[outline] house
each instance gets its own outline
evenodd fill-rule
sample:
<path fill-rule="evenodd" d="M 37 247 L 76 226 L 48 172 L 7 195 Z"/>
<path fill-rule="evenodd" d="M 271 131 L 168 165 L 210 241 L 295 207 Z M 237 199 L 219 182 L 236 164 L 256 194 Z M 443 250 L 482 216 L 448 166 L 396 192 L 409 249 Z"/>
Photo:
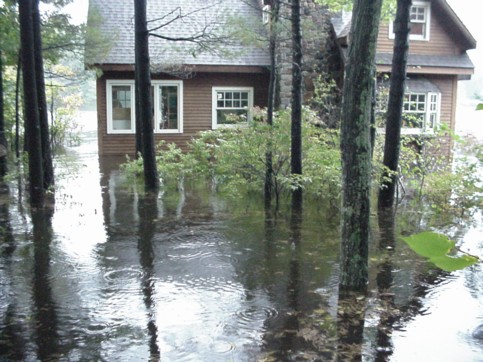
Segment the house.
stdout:
<path fill-rule="evenodd" d="M 474 67 L 466 51 L 476 47 L 476 41 L 451 7 L 446 0 L 413 0 L 410 16 L 411 22 L 406 87 L 406 91 L 403 108 L 403 123 L 402 134 L 415 135 L 431 135 L 437 125 L 446 124 L 451 130 L 455 130 L 455 121 L 458 81 L 470 79 L 474 71 Z M 379 90 L 389 85 L 388 77 L 390 77 L 394 39 L 393 21 L 381 23 L 379 31 L 376 52 L 376 63 L 378 75 Z M 347 46 L 349 34 L 350 20 L 350 15 L 342 14 L 333 20 L 339 40 L 343 47 Z"/>
<path fill-rule="evenodd" d="M 155 141 L 174 142 L 182 148 L 201 131 L 230 126 L 231 119 L 226 115 L 235 113 L 250 120 L 250 109 L 255 106 L 263 107 L 267 105 L 270 60 L 267 39 L 267 13 L 270 9 L 270 1 L 254 0 L 184 0 L 180 2 L 165 0 L 149 0 L 148 15 L 150 29 L 157 28 L 162 38 L 150 36 L 150 50 L 152 69 L 152 85 Z M 469 79 L 474 70 L 466 51 L 476 46 L 475 40 L 445 0 L 413 1 L 411 17 L 412 21 L 407 88 L 404 110 L 419 120 L 405 123 L 404 133 L 429 133 L 438 123 L 446 123 L 454 130 L 457 87 L 459 79 Z M 89 0 L 88 28 L 108 45 L 107 49 L 87 49 L 86 65 L 99 71 L 97 82 L 98 129 L 99 154 L 106 155 L 135 154 L 134 38 L 133 3 L 129 0 Z M 310 24 L 315 35 L 304 40 L 304 58 L 305 90 L 308 97 L 313 89 L 313 79 L 316 74 L 325 72 L 340 85 L 343 74 L 343 50 L 349 42 L 350 16 L 330 17 L 326 10 L 311 0 L 302 0 L 303 18 L 308 25 L 304 34 L 310 33 Z M 291 66 L 290 37 L 283 37 L 277 49 L 278 68 L 277 100 L 282 107 L 290 104 Z M 390 73 L 393 39 L 392 24 L 381 24 L 377 50 L 377 70 L 380 75 Z M 209 35 L 206 44 L 195 41 L 200 34 Z M 245 38 L 249 37 L 240 25 L 251 30 L 251 40 L 247 42 Z M 184 39 L 195 36 L 191 41 L 173 41 L 168 38 Z"/>

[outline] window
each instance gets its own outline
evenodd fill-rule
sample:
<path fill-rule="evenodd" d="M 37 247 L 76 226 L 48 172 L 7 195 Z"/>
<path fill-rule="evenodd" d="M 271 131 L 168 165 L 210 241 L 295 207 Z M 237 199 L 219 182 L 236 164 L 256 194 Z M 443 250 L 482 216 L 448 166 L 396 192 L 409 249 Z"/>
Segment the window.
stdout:
<path fill-rule="evenodd" d="M 251 117 L 250 111 L 253 106 L 253 88 L 246 87 L 230 88 L 223 88 L 213 87 L 213 116 L 212 125 L 213 129 L 217 128 L 220 126 L 232 126 L 246 124 L 250 121 Z"/>
<path fill-rule="evenodd" d="M 134 82 L 128 81 L 107 81 L 107 116 L 108 122 L 107 127 L 108 133 L 130 133 L 134 132 L 134 103 L 133 99 L 134 91 Z"/>
<path fill-rule="evenodd" d="M 162 133 L 183 133 L 182 120 L 182 106 L 183 102 L 182 97 L 183 92 L 182 85 L 182 81 L 152 81 L 154 93 L 153 94 L 154 112 L 155 132 Z"/>
<path fill-rule="evenodd" d="M 430 132 L 437 126 L 439 114 L 439 93 L 406 93 L 404 97 L 403 108 L 403 112 L 402 129 L 407 133 L 411 133 Z"/>
<path fill-rule="evenodd" d="M 262 11 L 262 20 L 264 25 L 268 24 L 270 23 L 271 13 L 271 6 L 269 5 L 264 5 Z"/>
<path fill-rule="evenodd" d="M 410 11 L 410 40 L 429 40 L 430 26 L 430 2 L 414 1 Z M 395 23 L 391 22 L 389 32 L 390 38 L 394 38 L 394 24 Z"/>
<path fill-rule="evenodd" d="M 153 98 L 154 132 L 159 133 L 183 133 L 183 85 L 182 81 L 158 81 L 154 80 L 152 83 L 151 93 Z M 135 133 L 134 85 L 134 81 L 130 80 L 107 80 L 107 129 L 109 134 L 116 134 Z"/>

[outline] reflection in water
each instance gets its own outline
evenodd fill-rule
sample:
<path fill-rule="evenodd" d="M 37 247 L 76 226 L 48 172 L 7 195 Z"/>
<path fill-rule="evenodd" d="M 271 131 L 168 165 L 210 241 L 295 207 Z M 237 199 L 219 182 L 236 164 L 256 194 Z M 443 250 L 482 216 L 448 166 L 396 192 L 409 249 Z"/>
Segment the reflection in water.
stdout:
<path fill-rule="evenodd" d="M 137 190 L 136 182 L 122 175 L 115 160 L 102 159 L 98 164 L 97 151 L 87 144 L 87 148 L 72 150 L 67 162 L 57 167 L 67 176 L 57 178 L 59 189 L 56 193 L 55 215 L 32 213 L 32 220 L 23 216 L 16 191 L 5 195 L 9 202 L 0 202 L 1 241 L 0 266 L 0 360 L 115 361 L 119 360 L 206 361 L 272 361 L 401 360 L 402 349 L 412 351 L 404 342 L 412 336 L 411 325 L 418 321 L 429 334 L 454 336 L 455 343 L 473 350 L 465 354 L 465 361 L 478 360 L 480 350 L 463 337 L 465 327 L 453 330 L 433 327 L 425 321 L 442 307 L 441 290 L 451 291 L 460 275 L 436 272 L 394 237 L 394 225 L 380 221 L 381 236 L 372 247 L 369 291 L 367 297 L 338 295 L 339 230 L 337 216 L 332 221 L 324 215 L 335 213 L 313 200 L 304 200 L 304 212 L 282 204 L 278 210 L 264 209 L 263 200 L 254 198 L 232 199 L 214 193 L 200 181 L 163 189 L 160 195 L 144 195 Z M 469 283 L 461 283 L 460 295 L 467 295 L 474 300 L 481 299 L 481 273 L 470 269 L 463 274 Z M 460 307 L 477 320 L 480 312 L 465 305 Z M 454 305 L 442 320 L 451 315 Z"/>
<path fill-rule="evenodd" d="M 57 304 L 54 300 L 52 288 L 50 282 L 51 278 L 50 269 L 50 257 L 52 237 L 51 222 L 53 214 L 53 210 L 48 208 L 31 211 L 32 217 L 34 252 L 33 289 L 34 314 L 36 333 L 37 352 L 38 358 L 42 361 L 47 361 L 57 358 L 60 352 L 58 329 Z"/>
<path fill-rule="evenodd" d="M 156 323 L 155 285 L 155 277 L 154 264 L 155 256 L 153 248 L 153 240 L 155 233 L 155 225 L 157 221 L 158 212 L 157 203 L 158 194 L 153 192 L 142 196 L 139 201 L 139 218 L 140 216 L 138 247 L 140 255 L 140 261 L 143 272 L 141 280 L 144 303 L 147 309 L 148 323 L 148 333 L 150 337 L 149 345 L 150 357 L 151 362 L 160 358 L 160 351 L 157 340 L 158 336 L 158 330 Z"/>

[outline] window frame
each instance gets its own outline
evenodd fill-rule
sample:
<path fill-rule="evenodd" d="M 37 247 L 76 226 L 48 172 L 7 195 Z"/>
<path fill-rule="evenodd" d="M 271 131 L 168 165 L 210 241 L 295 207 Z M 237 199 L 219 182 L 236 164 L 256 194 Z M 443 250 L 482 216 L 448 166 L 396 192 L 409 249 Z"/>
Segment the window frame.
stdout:
<path fill-rule="evenodd" d="M 425 21 L 411 21 L 411 23 L 420 23 L 425 24 L 425 35 L 413 34 L 409 34 L 409 39 L 419 41 L 430 41 L 431 12 L 431 3 L 423 1 L 413 1 L 411 8 L 416 7 L 425 9 Z M 395 39 L 394 26 L 394 21 L 389 21 L 389 39 Z"/>
<path fill-rule="evenodd" d="M 107 125 L 107 134 L 131 134 L 135 133 L 135 97 L 134 90 L 135 86 L 134 84 L 134 80 L 106 80 L 106 91 Z M 131 97 L 131 125 L 130 129 L 118 130 L 114 129 L 113 120 L 113 107 L 112 90 L 113 86 L 126 86 L 130 87 Z"/>
<path fill-rule="evenodd" d="M 252 120 L 252 110 L 254 102 L 254 87 L 242 87 L 220 86 L 213 86 L 212 89 L 212 129 L 223 128 L 238 127 L 246 125 Z M 218 124 L 217 113 L 218 109 L 244 109 L 240 107 L 237 108 L 233 107 L 229 108 L 219 108 L 217 104 L 217 93 L 222 91 L 225 92 L 247 92 L 248 94 L 247 119 L 247 123 L 229 124 Z"/>
<path fill-rule="evenodd" d="M 154 87 L 153 98 L 154 116 L 153 120 L 154 126 L 154 133 L 165 134 L 179 134 L 183 133 L 183 81 L 179 80 L 152 80 L 152 86 Z M 177 103 L 178 121 L 178 125 L 177 129 L 160 129 L 158 120 L 160 116 L 159 91 L 161 87 L 158 86 L 176 86 L 178 99 Z"/>
<path fill-rule="evenodd" d="M 153 119 L 153 131 L 157 134 L 179 134 L 183 133 L 183 81 L 179 80 L 152 80 L 151 85 L 153 88 L 153 106 L 154 110 Z M 107 134 L 135 134 L 136 121 L 135 98 L 135 81 L 128 79 L 119 80 L 117 79 L 108 79 L 106 82 L 106 98 L 107 120 Z M 178 129 L 161 129 L 157 121 L 159 116 L 159 100 L 158 98 L 160 85 L 165 86 L 176 86 L 178 91 Z M 113 126 L 112 87 L 115 86 L 129 86 L 131 93 L 131 125 L 130 129 L 120 130 L 115 130 Z"/>

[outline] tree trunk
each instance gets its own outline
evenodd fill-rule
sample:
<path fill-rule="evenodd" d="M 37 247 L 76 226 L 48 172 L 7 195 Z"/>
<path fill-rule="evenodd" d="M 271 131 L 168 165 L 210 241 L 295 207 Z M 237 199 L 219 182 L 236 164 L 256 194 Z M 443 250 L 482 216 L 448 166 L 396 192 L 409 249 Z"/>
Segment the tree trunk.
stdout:
<path fill-rule="evenodd" d="M 146 0 L 136 0 L 134 3 L 135 19 L 135 50 L 137 63 L 136 66 L 136 88 L 139 92 L 139 99 L 140 107 L 139 114 L 142 120 L 144 177 L 146 190 L 150 191 L 157 190 L 159 186 L 159 181 L 156 166 L 153 129 L 153 120 L 151 88 L 150 63 L 149 52 L 147 23 L 146 16 Z"/>
<path fill-rule="evenodd" d="M 39 121 L 38 105 L 35 70 L 35 57 L 33 27 L 32 0 L 19 0 L 19 18 L 22 53 L 23 87 L 24 91 L 25 127 L 29 166 L 29 180 L 30 202 L 33 207 L 41 207 L 44 203 L 43 170 L 41 137 Z"/>
<path fill-rule="evenodd" d="M 291 14 L 292 26 L 293 67 L 292 70 L 292 92 L 291 129 L 291 173 L 294 175 L 302 175 L 302 88 L 302 44 L 300 18 L 300 0 L 292 0 Z M 302 191 L 301 187 L 297 187 L 292 194 L 295 204 L 300 204 L 302 196 Z"/>
<path fill-rule="evenodd" d="M 349 49 L 343 98 L 341 130 L 341 143 L 343 180 L 341 222 L 341 265 L 340 288 L 344 290 L 364 291 L 367 287 L 368 275 L 368 252 L 369 230 L 371 163 L 370 114 L 372 95 L 374 84 L 372 74 L 381 9 L 382 0 L 354 0 L 351 34 L 351 41 Z"/>
<path fill-rule="evenodd" d="M 277 37 L 275 25 L 278 19 L 279 0 L 273 1 L 270 19 L 270 33 L 269 40 L 270 62 L 270 74 L 268 94 L 267 115 L 267 123 L 270 129 L 270 136 L 272 131 L 275 98 L 276 78 L 277 73 L 276 66 L 276 53 Z M 273 189 L 273 164 L 272 141 L 271 137 L 269 137 L 267 144 L 266 161 L 265 186 L 264 191 L 265 205 L 268 209 L 271 204 Z"/>
<path fill-rule="evenodd" d="M 34 41 L 35 63 L 35 71 L 37 90 L 38 107 L 41 138 L 42 152 L 43 168 L 44 174 L 43 183 L 43 187 L 47 189 L 54 185 L 54 174 L 50 139 L 47 106 L 45 91 L 44 69 L 43 64 L 42 48 L 41 29 L 39 9 L 39 0 L 33 0 L 33 33 Z"/>
<path fill-rule="evenodd" d="M 395 37 L 390 86 L 387 115 L 383 165 L 389 169 L 384 171 L 383 183 L 379 193 L 378 206 L 381 208 L 392 207 L 394 203 L 395 192 L 397 185 L 397 175 L 399 160 L 403 104 L 405 91 L 405 83 L 407 67 L 407 59 L 409 46 L 410 20 L 410 11 L 413 0 L 398 0 L 395 24 Z"/>
<path fill-rule="evenodd" d="M 17 69 L 16 76 L 15 99 L 15 151 L 17 162 L 19 161 L 20 155 L 20 129 L 19 131 L 20 125 L 20 112 L 19 108 L 20 102 L 19 97 L 20 99 L 20 84 L 21 66 L 22 66 L 21 59 L 22 61 L 21 53 L 20 49 L 18 54 Z"/>
<path fill-rule="evenodd" d="M 3 55 L 0 48 L 0 180 L 8 173 L 7 162 L 8 150 L 7 141 L 5 135 L 5 127 L 4 108 L 4 104 L 3 81 L 3 63 L 2 59 Z"/>

